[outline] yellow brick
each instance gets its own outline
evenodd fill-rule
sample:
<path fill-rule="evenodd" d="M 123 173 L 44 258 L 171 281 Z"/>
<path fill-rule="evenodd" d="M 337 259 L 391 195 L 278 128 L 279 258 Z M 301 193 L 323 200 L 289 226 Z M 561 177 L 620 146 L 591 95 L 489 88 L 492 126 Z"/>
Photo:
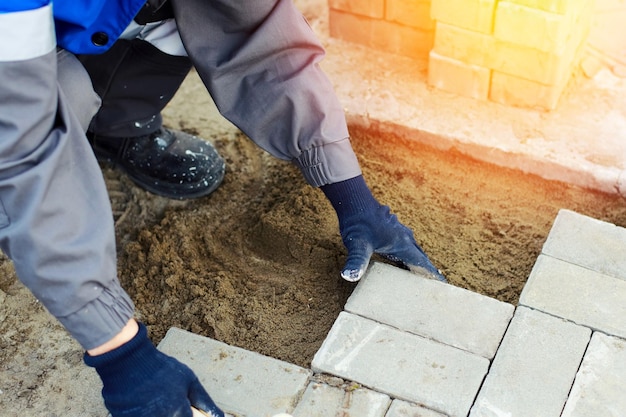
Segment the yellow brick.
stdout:
<path fill-rule="evenodd" d="M 492 33 L 494 12 L 497 0 L 432 0 L 431 5 L 431 16 L 434 20 L 458 26 L 467 29 L 487 34 Z"/>
<path fill-rule="evenodd" d="M 440 55 L 449 57 L 470 64 L 486 67 L 489 65 L 489 57 L 493 52 L 495 48 L 495 39 L 490 35 L 461 28 L 453 25 L 437 22 L 436 27 L 433 51 Z"/>
<path fill-rule="evenodd" d="M 554 84 L 571 62 L 570 58 L 514 44 L 498 43 L 496 49 L 488 58 L 490 68 L 505 73 L 548 85 Z"/>
<path fill-rule="evenodd" d="M 555 84 L 570 68 L 574 60 L 575 53 L 582 43 L 569 45 L 564 49 L 558 52 L 546 52 L 525 46 L 497 40 L 492 36 L 437 22 L 435 40 L 433 51 L 440 55 L 455 59 L 467 64 L 480 66 L 548 85 Z"/>
<path fill-rule="evenodd" d="M 489 99 L 496 102 L 510 106 L 540 108 L 546 110 L 553 110 L 557 105 L 560 97 L 570 77 L 565 77 L 562 81 L 555 85 L 545 85 L 506 74 L 493 71 Z"/>
<path fill-rule="evenodd" d="M 493 70 L 520 77 L 524 79 L 548 85 L 552 85 L 558 82 L 570 69 L 577 49 L 574 45 L 565 50 L 560 53 L 547 52 L 524 46 L 498 41 L 495 44 L 495 48 L 488 57 L 487 66 Z"/>
<path fill-rule="evenodd" d="M 566 47 L 566 44 L 572 42 L 576 43 L 580 33 L 579 26 L 584 23 L 580 19 L 591 19 L 590 15 L 582 17 L 579 9 L 578 13 L 558 14 L 518 5 L 509 1 L 500 1 L 497 6 L 494 30 L 494 35 L 497 39 L 530 47 L 545 51 L 552 51 L 557 52 Z"/>
<path fill-rule="evenodd" d="M 333 37 L 360 44 L 376 49 L 415 58 L 426 58 L 433 45 L 434 31 L 424 31 L 378 19 L 374 19 L 330 9 L 329 13 L 330 35 Z"/>
<path fill-rule="evenodd" d="M 337 10 L 351 13 L 374 18 L 383 18 L 385 9 L 385 0 L 329 0 L 329 8 Z"/>
<path fill-rule="evenodd" d="M 595 0 L 588 0 L 583 3 L 583 8 L 574 15 L 576 22 L 574 23 L 573 38 L 572 43 L 578 45 L 582 43 L 586 43 L 590 33 L 595 14 Z"/>
<path fill-rule="evenodd" d="M 372 22 L 372 34 L 370 44 L 373 48 L 409 57 L 426 59 L 433 45 L 434 39 L 434 31 L 427 31 L 382 20 L 376 20 Z"/>
<path fill-rule="evenodd" d="M 489 90 L 491 71 L 486 68 L 474 65 L 470 65 L 450 58 L 439 55 L 431 51 L 429 60 L 428 83 L 437 88 L 463 96 L 479 99 L 487 99 Z"/>
<path fill-rule="evenodd" d="M 359 43 L 364 45 L 368 45 L 371 43 L 372 31 L 372 23 L 373 19 L 349 13 L 341 12 L 334 9 L 329 9 L 329 25 L 331 37 L 342 39 L 351 42 Z"/>
<path fill-rule="evenodd" d="M 508 0 L 513 3 L 537 9 L 544 10 L 550 12 L 564 14 L 573 8 L 578 7 L 578 4 L 590 1 L 588 0 Z"/>
<path fill-rule="evenodd" d="M 430 1 L 416 0 L 392 0 L 387 1 L 386 8 L 385 19 L 390 21 L 425 30 L 434 30 L 434 21 L 430 16 Z"/>

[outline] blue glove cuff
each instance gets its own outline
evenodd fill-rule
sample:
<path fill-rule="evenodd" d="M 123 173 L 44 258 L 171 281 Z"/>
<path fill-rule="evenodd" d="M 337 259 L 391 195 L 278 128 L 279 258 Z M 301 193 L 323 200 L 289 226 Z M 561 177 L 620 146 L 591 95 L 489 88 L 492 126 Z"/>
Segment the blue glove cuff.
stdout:
<path fill-rule="evenodd" d="M 320 188 L 330 202 L 337 214 L 340 224 L 346 219 L 356 215 L 374 211 L 380 207 L 380 203 L 374 198 L 362 175 L 336 183 L 325 185 Z"/>
<path fill-rule="evenodd" d="M 224 413 L 220 410 L 202 386 L 197 377 L 190 368 L 177 360 L 157 350 L 148 337 L 146 326 L 139 322 L 139 331 L 130 341 L 112 351 L 96 356 L 84 355 L 84 360 L 87 365 L 95 368 L 103 383 L 102 394 L 106 406 L 113 417 L 162 417 L 169 416 L 192 417 L 191 406 L 204 411 L 213 417 L 224 417 Z"/>
<path fill-rule="evenodd" d="M 94 367 L 105 385 L 122 383 L 128 385 L 128 372 L 131 368 L 134 374 L 146 375 L 155 371 L 159 364 L 154 360 L 159 353 L 154 346 L 148 336 L 146 327 L 143 323 L 139 323 L 139 328 L 138 332 L 131 340 L 119 347 L 113 350 L 103 354 L 95 356 L 90 356 L 85 352 L 84 357 L 84 361 L 87 366 Z"/>

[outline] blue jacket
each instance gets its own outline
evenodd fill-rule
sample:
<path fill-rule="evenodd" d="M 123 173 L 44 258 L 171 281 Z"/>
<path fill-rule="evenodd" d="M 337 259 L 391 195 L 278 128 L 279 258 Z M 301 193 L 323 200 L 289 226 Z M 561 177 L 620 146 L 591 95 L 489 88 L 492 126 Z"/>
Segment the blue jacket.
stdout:
<path fill-rule="evenodd" d="M 95 54 L 104 52 L 116 41 L 147 0 L 54 0 L 0 0 L 0 25 L 5 27 L 0 30 L 0 34 L 10 33 L 12 22 L 19 22 L 12 30 L 18 32 L 33 31 L 51 24 L 41 20 L 46 19 L 53 19 L 53 31 L 49 36 L 56 34 L 56 44 L 74 53 Z M 6 38 L 0 40 L 0 51 L 4 45 Z"/>

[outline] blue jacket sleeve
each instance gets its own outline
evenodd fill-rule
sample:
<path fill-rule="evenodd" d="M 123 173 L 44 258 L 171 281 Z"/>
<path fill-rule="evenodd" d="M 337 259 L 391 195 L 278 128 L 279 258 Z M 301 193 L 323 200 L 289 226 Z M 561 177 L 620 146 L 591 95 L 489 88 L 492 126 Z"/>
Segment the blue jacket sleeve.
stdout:
<path fill-rule="evenodd" d="M 23 11 L 31 10 L 40 8 L 49 4 L 51 0 L 23 0 L 19 1 L 11 0 L 0 0 L 0 13 L 18 12 Z"/>
<path fill-rule="evenodd" d="M 107 51 L 124 31 L 147 0 L 57 0 L 53 3 L 49 0 L 0 0 L 0 61 L 20 60 L 28 59 L 45 54 L 49 49 L 42 52 L 43 47 L 57 44 L 68 51 L 78 54 L 98 54 Z M 9 54 L 21 51 L 15 58 Z"/>
<path fill-rule="evenodd" d="M 71 52 L 79 54 L 98 54 L 107 51 L 123 32 L 146 2 L 146 0 L 93 0 L 89 1 L 65 0 L 56 0 L 54 8 L 54 12 L 57 40 L 58 45 Z"/>

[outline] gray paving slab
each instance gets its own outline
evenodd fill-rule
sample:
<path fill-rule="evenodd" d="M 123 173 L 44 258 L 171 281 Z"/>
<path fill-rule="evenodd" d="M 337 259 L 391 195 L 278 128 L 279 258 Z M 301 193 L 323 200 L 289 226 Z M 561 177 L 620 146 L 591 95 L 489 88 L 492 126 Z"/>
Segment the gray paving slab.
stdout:
<path fill-rule="evenodd" d="M 471 410 L 470 417 L 498 416 L 533 417 L 559 417 L 564 405 L 591 336 L 591 330 L 587 328 L 541 312 L 522 307 L 518 307 L 495 358 L 474 405 Z"/>
<path fill-rule="evenodd" d="M 410 403 L 405 401 L 399 400 L 394 400 L 388 412 L 384 417 L 446 417 L 446 415 L 437 412 L 426 408 L 420 405 Z"/>
<path fill-rule="evenodd" d="M 615 336 L 626 338 L 626 281 L 599 273 L 583 267 L 544 255 L 539 255 L 520 297 L 519 304 L 549 313 Z"/>
<path fill-rule="evenodd" d="M 561 417 L 585 417 L 589 416 L 618 417 L 626 416 L 626 397 L 624 388 L 626 384 L 626 340 L 594 332 L 590 343 Z"/>
<path fill-rule="evenodd" d="M 343 387 L 337 387 L 322 383 L 316 382 L 311 382 L 308 386 L 302 398 L 292 413 L 293 417 L 327 417 L 331 416 L 352 417 L 384 417 L 390 405 L 391 401 L 390 396 L 364 388 L 347 389 Z"/>
<path fill-rule="evenodd" d="M 158 346 L 161 351 L 175 357 L 190 367 L 198 376 L 201 382 L 219 406 L 226 412 L 238 417 L 269 417 L 282 412 L 291 412 L 307 386 L 312 371 L 281 361 L 239 348 L 205 337 L 176 328 L 171 328 Z"/>
<path fill-rule="evenodd" d="M 346 303 L 345 310 L 392 326 L 402 330 L 429 338 L 492 359 L 514 312 L 514 306 L 464 289 L 425 278 L 402 269 L 381 263 L 373 263 Z"/>
<path fill-rule="evenodd" d="M 626 280 L 626 229 L 607 222 L 601 221 L 569 210 L 561 209 L 558 214 L 542 250 L 544 254 L 581 266 L 606 275 Z"/>
<path fill-rule="evenodd" d="M 466 416 L 488 369 L 489 361 L 485 358 L 417 335 L 411 334 L 354 314 L 342 311 L 311 363 L 314 371 L 338 376 L 361 384 L 395 398 L 421 404 L 431 409 L 453 416 Z"/>

